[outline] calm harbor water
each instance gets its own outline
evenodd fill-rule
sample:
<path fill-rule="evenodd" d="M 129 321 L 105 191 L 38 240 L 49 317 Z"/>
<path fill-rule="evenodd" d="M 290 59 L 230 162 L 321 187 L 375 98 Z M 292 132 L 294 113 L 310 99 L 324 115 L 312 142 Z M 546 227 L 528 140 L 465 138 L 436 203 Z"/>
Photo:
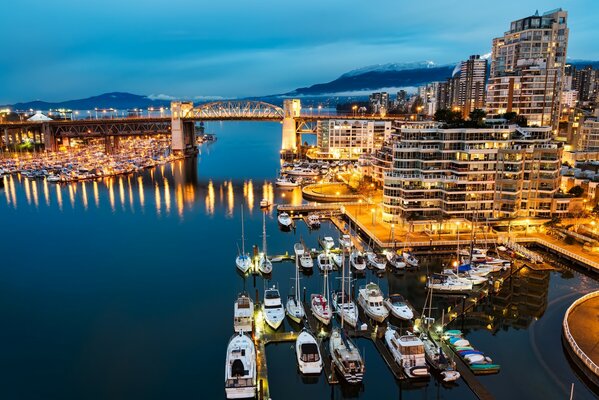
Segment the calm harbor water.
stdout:
<path fill-rule="evenodd" d="M 244 279 L 236 272 L 234 262 L 240 235 L 240 207 L 245 207 L 247 246 L 261 243 L 261 217 L 259 202 L 264 196 L 277 203 L 301 203 L 301 192 L 276 189 L 270 182 L 279 167 L 280 124 L 272 123 L 237 123 L 208 124 L 207 132 L 218 134 L 218 141 L 202 145 L 197 159 L 183 161 L 130 176 L 59 186 L 12 177 L 0 191 L 0 237 L 3 248 L 0 275 L 0 397 L 8 399 L 105 399 L 224 398 L 223 367 L 226 345 L 232 333 L 232 305 L 238 291 L 262 292 L 267 283 L 260 277 Z M 598 283 L 575 271 L 541 272 L 526 270 L 506 283 L 504 291 L 482 303 L 473 314 L 451 326 L 465 331 L 472 343 L 502 365 L 500 374 L 479 378 L 497 398 L 526 399 L 565 399 L 573 382 L 577 399 L 595 398 L 573 371 L 562 350 L 560 327 L 564 311 L 577 296 L 599 287 Z M 274 399 L 343 399 L 475 399 L 463 380 L 452 386 L 443 386 L 435 379 L 424 385 L 397 384 L 371 342 L 359 339 L 358 344 L 365 354 L 367 370 L 363 387 L 328 386 L 324 376 L 308 380 L 298 375 L 292 343 L 267 346 L 271 394 Z M 444 259 L 428 258 L 420 271 L 379 277 L 370 272 L 356 280 L 357 287 L 371 280 L 379 283 L 385 292 L 402 292 L 418 309 L 423 305 L 425 272 L 440 269 Z M 291 252 L 295 241 L 303 238 L 309 247 L 317 247 L 318 235 L 339 236 L 328 222 L 312 233 L 300 222 L 294 232 L 280 232 L 273 211 L 267 214 L 268 247 L 270 255 Z M 291 288 L 292 263 L 275 264 L 271 284 L 277 284 L 284 298 Z M 300 281 L 308 294 L 321 290 L 321 276 L 316 272 Z M 453 300 L 438 299 L 436 311 L 453 304 Z M 283 329 L 295 329 L 286 321 Z M 331 278 L 332 289 L 338 283 Z"/>

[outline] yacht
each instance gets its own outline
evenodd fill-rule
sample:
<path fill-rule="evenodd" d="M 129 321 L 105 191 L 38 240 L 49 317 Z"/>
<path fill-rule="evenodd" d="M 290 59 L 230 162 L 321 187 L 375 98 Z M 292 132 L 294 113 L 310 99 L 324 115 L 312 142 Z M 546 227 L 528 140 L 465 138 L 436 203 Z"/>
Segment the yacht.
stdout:
<path fill-rule="evenodd" d="M 269 208 L 271 204 L 269 200 L 265 198 L 260 201 L 260 208 Z"/>
<path fill-rule="evenodd" d="M 387 261 L 390 266 L 395 269 L 405 269 L 406 267 L 406 263 L 403 258 L 403 257 L 399 255 L 395 252 L 387 252 L 386 255 Z"/>
<path fill-rule="evenodd" d="M 286 313 L 289 317 L 289 318 L 298 323 L 301 323 L 305 315 L 304 307 L 300 299 L 299 280 L 299 264 L 300 263 L 296 262 L 295 269 L 295 289 L 294 294 L 289 294 L 286 305 Z"/>
<path fill-rule="evenodd" d="M 453 269 L 445 269 L 443 272 L 445 275 L 453 277 L 455 279 L 467 282 L 471 282 L 473 286 L 474 285 L 480 285 L 488 281 L 486 277 L 475 275 L 469 273 L 469 265 L 463 265 L 459 267 L 458 266 L 458 270 L 457 274 Z"/>
<path fill-rule="evenodd" d="M 438 292 L 453 293 L 461 293 L 468 292 L 472 291 L 473 287 L 472 282 L 467 281 L 459 279 L 451 275 L 441 274 L 432 274 L 427 280 L 427 288 L 432 289 Z"/>
<path fill-rule="evenodd" d="M 350 248 L 352 247 L 352 243 L 351 238 L 349 234 L 344 234 L 339 240 L 339 244 L 341 249 Z"/>
<path fill-rule="evenodd" d="M 253 342 L 251 338 L 242 332 L 235 334 L 230 340 L 227 349 L 225 371 L 225 391 L 227 399 L 254 398 L 256 390 L 256 350 Z"/>
<path fill-rule="evenodd" d="M 381 256 L 373 252 L 368 252 L 366 256 L 368 264 L 369 265 L 374 268 L 378 270 L 385 270 L 386 266 L 386 260 Z"/>
<path fill-rule="evenodd" d="M 283 212 L 279 214 L 277 218 L 280 225 L 284 228 L 290 228 L 293 223 L 293 221 L 287 212 Z"/>
<path fill-rule="evenodd" d="M 282 323 L 285 316 L 285 312 L 282 304 L 281 299 L 279 291 L 274 285 L 271 289 L 266 289 L 264 293 L 264 301 L 262 305 L 262 310 L 264 318 L 268 325 L 274 329 L 279 328 Z"/>
<path fill-rule="evenodd" d="M 366 266 L 366 260 L 362 253 L 357 250 L 353 250 L 350 256 L 350 263 L 357 271 L 361 271 L 365 270 Z"/>
<path fill-rule="evenodd" d="M 322 252 L 324 253 L 319 253 L 317 257 L 317 262 L 318 266 L 321 271 L 331 271 L 333 268 L 333 266 L 331 258 L 329 254 Z"/>
<path fill-rule="evenodd" d="M 276 186 L 283 187 L 296 187 L 299 185 L 297 181 L 286 177 L 281 176 L 276 179 L 275 184 Z"/>
<path fill-rule="evenodd" d="M 383 322 L 388 317 L 389 313 L 383 303 L 383 295 L 378 285 L 370 281 L 366 286 L 360 288 L 358 292 L 358 302 L 368 317 L 378 322 Z"/>
<path fill-rule="evenodd" d="M 410 334 L 404 335 L 400 335 L 396 330 L 389 327 L 385 333 L 385 341 L 393 356 L 396 363 L 401 367 L 408 378 L 427 378 L 430 376 L 428 367 L 426 363 L 425 352 L 423 342 L 416 336 Z"/>
<path fill-rule="evenodd" d="M 299 369 L 302 374 L 320 374 L 323 367 L 323 363 L 317 340 L 308 330 L 303 329 L 297 337 L 295 345 L 296 356 Z"/>
<path fill-rule="evenodd" d="M 307 176 L 314 177 L 319 175 L 321 171 L 313 169 L 302 167 L 295 167 L 285 172 L 289 175 L 296 176 Z"/>
<path fill-rule="evenodd" d="M 400 319 L 405 320 L 411 320 L 414 316 L 413 310 L 405 299 L 399 294 L 392 294 L 387 298 L 385 299 L 384 304 L 393 316 Z"/>
<path fill-rule="evenodd" d="M 340 292 L 333 292 L 331 297 L 332 301 L 333 308 L 337 315 L 341 318 L 343 318 L 344 323 L 346 323 L 355 329 L 358 319 L 358 311 L 357 307 L 355 303 L 347 293 L 343 293 L 339 291 Z"/>
<path fill-rule="evenodd" d="M 362 382 L 365 369 L 364 363 L 360 354 L 357 348 L 351 340 L 338 328 L 334 328 L 331 334 L 329 345 L 329 349 L 332 362 L 334 366 L 347 383 L 358 384 Z"/>
<path fill-rule="evenodd" d="M 334 246 L 334 241 L 332 237 L 328 236 L 319 239 L 321 245 L 324 250 L 327 251 L 333 248 Z"/>
<path fill-rule="evenodd" d="M 241 207 L 241 221 L 242 227 L 241 232 L 242 248 L 241 253 L 237 256 L 236 261 L 236 265 L 240 272 L 244 275 L 252 266 L 252 261 L 250 256 L 245 251 L 244 225 L 243 204 Z"/>
<path fill-rule="evenodd" d="M 234 304 L 234 328 L 235 332 L 253 332 L 253 326 L 254 304 L 252 300 L 246 292 L 241 292 L 238 296 Z"/>
<path fill-rule="evenodd" d="M 425 359 L 433 369 L 437 370 L 443 378 L 443 382 L 453 382 L 460 378 L 460 374 L 456 369 L 456 363 L 445 355 L 441 347 L 436 344 L 427 334 L 423 333 L 420 337 L 423 343 L 425 352 Z"/>
<path fill-rule="evenodd" d="M 402 254 L 403 259 L 407 266 L 412 267 L 418 267 L 419 263 L 419 260 L 413 255 L 409 252 L 407 251 L 403 251 Z"/>
<path fill-rule="evenodd" d="M 307 218 L 307 222 L 309 227 L 312 229 L 316 229 L 320 227 L 320 219 L 318 215 L 316 214 L 309 214 Z"/>

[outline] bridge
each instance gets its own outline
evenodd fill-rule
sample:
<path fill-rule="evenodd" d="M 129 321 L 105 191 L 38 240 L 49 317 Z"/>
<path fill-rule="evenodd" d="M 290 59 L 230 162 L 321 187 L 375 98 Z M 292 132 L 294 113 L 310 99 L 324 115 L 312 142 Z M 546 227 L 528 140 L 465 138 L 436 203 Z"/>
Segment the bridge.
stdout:
<path fill-rule="evenodd" d="M 107 150 L 118 145 L 118 137 L 164 134 L 171 134 L 173 152 L 184 153 L 192 151 L 195 141 L 195 123 L 201 121 L 273 121 L 282 123 L 282 151 L 294 152 L 301 143 L 302 134 L 316 134 L 316 122 L 320 120 L 334 119 L 357 120 L 389 120 L 393 118 L 387 117 L 356 115 L 330 115 L 318 113 L 302 113 L 300 99 L 285 99 L 282 107 L 260 101 L 241 100 L 237 101 L 219 101 L 194 106 L 193 102 L 171 102 L 171 117 L 132 117 L 109 119 L 62 120 L 39 122 L 28 121 L 0 123 L 1 140 L 6 146 L 23 143 L 23 137 L 28 138 L 34 143 L 44 144 L 46 150 L 55 151 L 62 145 L 68 145 L 71 138 L 104 138 Z"/>

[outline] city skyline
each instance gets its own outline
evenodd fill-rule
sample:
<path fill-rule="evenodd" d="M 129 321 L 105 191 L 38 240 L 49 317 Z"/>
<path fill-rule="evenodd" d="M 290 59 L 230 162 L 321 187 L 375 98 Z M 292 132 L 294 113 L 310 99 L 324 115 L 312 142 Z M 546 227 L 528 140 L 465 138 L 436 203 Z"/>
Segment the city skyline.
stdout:
<path fill-rule="evenodd" d="M 18 39 L 5 40 L 0 65 L 0 104 L 36 99 L 55 101 L 84 97 L 108 91 L 125 91 L 156 96 L 196 98 L 256 96 L 287 92 L 299 87 L 332 80 L 345 72 L 368 65 L 429 60 L 442 64 L 458 62 L 472 54 L 484 54 L 490 51 L 492 39 L 508 29 L 511 20 L 561 7 L 568 11 L 571 31 L 568 55 L 571 59 L 599 60 L 599 54 L 591 42 L 598 33 L 593 18 L 599 6 L 589 1 L 575 1 L 564 4 L 549 4 L 527 1 L 508 1 L 491 13 L 469 0 L 448 6 L 437 2 L 404 6 L 385 0 L 375 7 L 360 4 L 304 2 L 282 6 L 271 1 L 254 4 L 235 3 L 200 5 L 187 0 L 176 0 L 166 9 L 151 2 L 130 2 L 125 5 L 108 0 L 92 11 L 74 1 L 63 0 L 50 4 L 35 1 L 29 9 L 12 3 L 3 7 L 9 21 L 0 28 L 3 38 L 14 37 L 16 31 Z"/>

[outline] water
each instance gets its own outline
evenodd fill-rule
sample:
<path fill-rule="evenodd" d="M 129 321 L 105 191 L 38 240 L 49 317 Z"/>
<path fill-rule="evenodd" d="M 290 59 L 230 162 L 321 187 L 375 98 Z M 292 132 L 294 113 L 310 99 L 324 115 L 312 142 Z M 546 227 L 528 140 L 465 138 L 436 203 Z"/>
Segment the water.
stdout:
<path fill-rule="evenodd" d="M 208 124 L 206 132 L 218 134 L 217 142 L 202 145 L 198 160 L 181 162 L 132 176 L 61 186 L 13 178 L 0 191 L 0 237 L 3 247 L 0 280 L 0 398 L 13 399 L 224 398 L 223 367 L 226 346 L 232 332 L 232 304 L 239 290 L 262 294 L 265 284 L 261 278 L 244 280 L 235 270 L 234 262 L 240 235 L 240 207 L 245 207 L 247 247 L 261 243 L 261 216 L 258 202 L 266 196 L 276 203 L 301 203 L 300 191 L 283 192 L 268 183 L 279 167 L 280 124 L 272 123 L 237 123 Z M 594 398 L 568 364 L 561 345 L 561 319 L 567 306 L 580 294 L 598 288 L 599 284 L 576 272 L 526 272 L 505 285 L 509 289 L 479 306 L 476 314 L 453 325 L 463 329 L 476 347 L 490 354 L 502 367 L 500 374 L 479 378 L 497 398 L 565 399 L 573 381 L 577 400 Z M 324 376 L 309 381 L 298 374 L 291 342 L 267 346 L 271 394 L 274 399 L 334 398 L 475 399 L 463 380 L 448 388 L 433 379 L 426 385 L 397 384 L 371 342 L 359 339 L 358 346 L 365 352 L 367 369 L 363 387 L 327 386 Z M 441 269 L 442 259 L 429 258 L 420 272 L 378 278 L 369 272 L 355 284 L 362 285 L 369 280 L 379 282 L 384 292 L 401 292 L 420 309 L 423 302 L 425 269 Z M 325 222 L 319 231 L 311 232 L 300 222 L 295 232 L 283 233 L 278 228 L 275 214 L 267 214 L 268 247 L 270 255 L 291 252 L 295 241 L 303 238 L 309 247 L 317 247 L 318 235 L 338 236 L 333 227 Z M 291 289 L 292 263 L 275 264 L 271 284 L 277 283 L 284 298 Z M 321 276 L 316 272 L 300 281 L 308 293 L 321 291 Z M 454 303 L 439 298 L 437 313 Z M 331 288 L 338 283 L 332 276 Z"/>

